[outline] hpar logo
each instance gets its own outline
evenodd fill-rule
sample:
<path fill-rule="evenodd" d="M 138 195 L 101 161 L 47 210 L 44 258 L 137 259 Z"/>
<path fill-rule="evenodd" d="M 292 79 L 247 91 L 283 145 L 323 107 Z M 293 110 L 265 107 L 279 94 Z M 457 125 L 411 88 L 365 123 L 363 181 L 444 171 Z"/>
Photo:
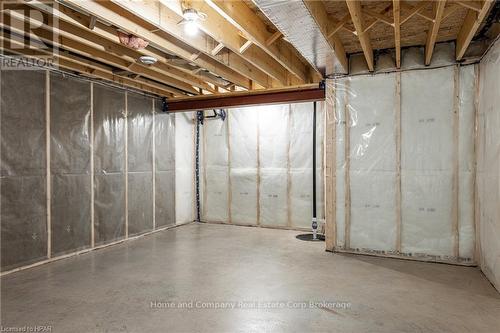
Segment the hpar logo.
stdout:
<path fill-rule="evenodd" d="M 57 67 L 59 49 L 58 18 L 54 13 L 58 12 L 58 4 L 52 1 L 33 1 L 27 2 L 15 0 L 0 1 L 1 18 L 0 19 L 1 30 L 0 39 L 0 69 L 5 70 L 22 70 L 39 69 L 40 66 L 45 67 Z"/>

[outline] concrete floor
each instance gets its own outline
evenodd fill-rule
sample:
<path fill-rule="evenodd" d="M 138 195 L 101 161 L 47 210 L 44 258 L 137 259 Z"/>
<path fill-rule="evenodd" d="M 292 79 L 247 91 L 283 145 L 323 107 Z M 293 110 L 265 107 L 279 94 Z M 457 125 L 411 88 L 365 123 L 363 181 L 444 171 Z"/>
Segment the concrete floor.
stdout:
<path fill-rule="evenodd" d="M 476 267 L 472 268 L 353 255 L 341 255 L 324 252 L 324 243 L 303 242 L 294 238 L 299 232 L 235 226 L 190 224 L 126 243 L 8 275 L 1 279 L 1 317 L 3 328 L 10 327 L 52 325 L 52 332 L 325 332 L 500 332 L 500 296 Z M 340 302 L 336 305 L 325 304 L 321 307 L 309 307 L 309 301 Z M 237 307 L 233 309 L 202 309 L 196 307 L 213 305 Z M 257 306 L 253 309 L 242 309 L 243 306 Z M 193 308 L 179 309 L 192 304 Z"/>

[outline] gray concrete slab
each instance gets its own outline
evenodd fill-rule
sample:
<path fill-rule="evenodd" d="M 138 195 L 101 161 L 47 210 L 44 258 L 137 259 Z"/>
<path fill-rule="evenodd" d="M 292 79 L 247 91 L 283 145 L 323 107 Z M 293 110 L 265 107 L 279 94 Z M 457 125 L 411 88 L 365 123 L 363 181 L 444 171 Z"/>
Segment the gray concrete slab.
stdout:
<path fill-rule="evenodd" d="M 500 328 L 500 296 L 477 268 L 351 255 L 332 254 L 324 251 L 324 243 L 303 242 L 295 239 L 297 232 L 248 227 L 190 224 L 115 246 L 8 275 L 1 279 L 1 317 L 3 327 L 51 325 L 53 332 L 331 332 L 498 332 Z M 318 308 L 309 306 L 309 301 L 340 302 L 338 306 Z M 237 307 L 233 309 L 203 309 L 198 307 L 216 305 Z M 258 308 L 242 310 L 242 306 Z"/>

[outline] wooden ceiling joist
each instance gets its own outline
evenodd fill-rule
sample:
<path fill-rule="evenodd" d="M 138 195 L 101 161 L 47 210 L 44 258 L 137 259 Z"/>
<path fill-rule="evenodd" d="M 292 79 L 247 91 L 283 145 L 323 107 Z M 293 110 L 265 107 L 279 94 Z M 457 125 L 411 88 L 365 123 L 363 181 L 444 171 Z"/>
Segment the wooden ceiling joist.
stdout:
<path fill-rule="evenodd" d="M 195 60 L 190 59 L 193 54 L 201 53 L 200 51 L 193 47 L 165 37 L 152 32 L 134 20 L 126 18 L 94 1 L 84 1 L 66 0 L 81 11 L 94 15 L 104 22 L 111 24 L 122 30 L 147 40 L 157 48 L 170 54 L 174 54 L 199 66 L 219 75 L 227 80 L 247 89 L 249 88 L 249 78 L 236 69 L 249 69 L 236 59 L 225 59 L 231 62 L 231 68 L 219 59 L 215 59 L 203 53 Z"/>
<path fill-rule="evenodd" d="M 103 45 L 93 43 L 83 36 L 82 37 L 68 33 L 60 28 L 54 31 L 50 22 L 53 19 L 49 17 L 49 24 L 44 24 L 36 18 L 29 18 L 22 16 L 18 11 L 6 11 L 5 15 L 9 17 L 11 29 L 16 30 L 16 27 L 23 27 L 25 22 L 29 23 L 32 28 L 31 32 L 41 39 L 48 43 L 52 43 L 59 47 L 73 52 L 102 62 L 120 69 L 137 73 L 163 83 L 172 87 L 171 92 L 177 95 L 183 95 L 187 93 L 194 94 L 198 94 L 198 91 L 191 86 L 183 81 L 175 79 L 154 70 L 144 65 L 138 64 L 135 59 L 131 60 L 127 60 L 108 52 Z M 25 30 L 19 29 L 18 33 L 24 34 Z M 7 26 L 3 25 L 4 29 Z"/>
<path fill-rule="evenodd" d="M 325 6 L 321 1 L 309 0 L 303 0 L 311 15 L 314 19 L 320 31 L 323 35 L 333 50 L 338 61 L 343 68 L 346 73 L 349 67 L 346 53 L 343 45 L 341 40 L 337 34 L 331 32 L 336 24 L 331 18 L 327 15 Z"/>
<path fill-rule="evenodd" d="M 244 55 L 240 55 L 238 51 L 234 49 L 234 35 L 229 36 L 225 36 L 223 30 L 218 31 L 217 38 L 213 38 L 202 31 L 193 36 L 188 36 L 182 26 L 177 24 L 183 18 L 176 12 L 165 6 L 159 2 L 139 2 L 109 1 L 97 3 L 93 1 L 80 2 L 77 0 L 68 0 L 88 9 L 91 5 L 96 10 L 95 6 L 110 10 L 113 14 L 117 15 L 122 19 L 126 19 L 133 20 L 139 18 L 151 25 L 161 30 L 155 34 L 163 33 L 171 36 L 175 41 L 184 43 L 200 51 L 224 65 L 228 66 L 248 78 L 258 83 L 265 88 L 275 86 L 282 86 L 283 84 L 252 63 L 247 60 L 251 58 L 256 60 L 260 65 L 266 64 L 270 66 L 267 57 L 260 58 L 260 55 L 253 54 L 253 49 L 247 51 Z M 210 52 L 221 42 L 228 49 L 214 56 Z M 279 68 L 268 68 L 268 70 L 274 70 L 275 77 L 280 74 L 284 75 L 284 72 L 279 72 Z M 172 1 L 167 4 L 177 4 Z M 236 35 L 238 42 L 240 35 Z M 280 79 L 285 80 L 282 76 Z"/>
<path fill-rule="evenodd" d="M 373 50 L 370 42 L 369 33 L 364 31 L 365 24 L 361 8 L 361 4 L 359 1 L 351 0 L 346 0 L 347 5 L 354 25 L 356 29 L 361 46 L 367 63 L 368 68 L 370 71 L 374 71 L 374 61 Z"/>
<path fill-rule="evenodd" d="M 130 56 L 136 59 L 142 55 L 154 56 L 159 61 L 153 66 L 167 72 L 172 76 L 178 79 L 183 80 L 199 88 L 212 92 L 215 90 L 205 82 L 209 82 L 215 85 L 220 84 L 216 80 L 212 80 L 208 75 L 202 78 L 198 75 L 192 75 L 190 69 L 182 69 L 168 65 L 169 59 L 165 58 L 165 54 L 155 49 L 150 48 L 139 50 L 133 50 L 124 46 L 116 48 L 116 44 L 120 44 L 117 34 L 117 30 L 111 26 L 103 24 L 97 21 L 91 35 L 85 34 L 90 38 L 99 37 L 107 40 L 106 46 L 112 52 L 119 55 L 125 55 Z M 77 28 L 87 27 L 89 20 L 88 16 L 64 6 L 50 7 L 39 1 L 29 1 L 27 5 L 53 16 L 58 19 L 58 26 L 60 26 L 65 22 Z M 110 46 L 108 42 L 112 42 L 114 46 Z M 185 62 L 194 62 L 191 59 Z M 176 48 L 182 50 L 181 46 Z M 234 75 L 237 73 L 230 72 Z M 205 62 L 201 59 L 201 63 Z"/>
<path fill-rule="evenodd" d="M 445 6 L 446 4 L 446 0 L 441 0 L 433 2 L 433 6 L 434 22 L 431 23 L 427 35 L 427 39 L 425 49 L 425 65 L 430 65 L 432 57 L 435 44 L 438 34 L 443 15 Z"/>
<path fill-rule="evenodd" d="M 458 61 L 462 59 L 472 39 L 478 30 L 482 22 L 483 21 L 493 5 L 495 1 L 493 0 L 485 0 L 480 11 L 480 12 L 470 9 L 468 10 L 462 26 L 458 34 L 456 44 L 456 58 Z"/>
<path fill-rule="evenodd" d="M 57 23 L 57 28 L 66 33 L 83 37 L 87 40 L 104 47 L 106 51 L 132 62 L 144 55 L 157 57 L 158 62 L 148 67 L 149 68 L 187 83 L 194 86 L 214 93 L 216 91 L 203 80 L 190 74 L 188 70 L 182 70 L 168 64 L 166 59 L 151 52 L 146 49 L 140 50 L 135 50 L 125 46 L 120 43 L 115 29 L 109 26 L 104 25 L 94 20 L 92 31 L 88 31 L 85 27 L 88 21 L 92 21 L 93 16 L 89 17 L 85 17 L 72 10 L 65 7 L 60 8 L 65 13 L 54 8 L 49 8 L 41 7 L 33 1 L 27 4 L 42 11 L 58 20 Z"/>
<path fill-rule="evenodd" d="M 96 73 L 115 82 L 120 77 L 129 84 L 135 80 L 142 86 L 169 96 L 183 96 L 227 92 L 231 90 L 249 90 L 272 89 L 319 81 L 322 77 L 318 70 L 309 64 L 266 16 L 259 12 L 259 6 L 250 1 L 236 0 L 63 0 L 29 0 L 9 3 L 3 10 L 2 38 L 11 39 L 3 33 L 12 31 L 32 40 L 37 37 L 58 51 L 58 57 L 68 69 L 71 64 L 86 75 Z M 334 70 L 342 66 L 346 74 L 349 69 L 346 50 L 350 54 L 363 51 L 369 71 L 374 71 L 374 49 L 395 48 L 397 69 L 401 67 L 401 46 L 425 46 L 425 64 L 430 65 L 436 42 L 456 40 L 456 59 L 461 59 L 495 1 L 491 0 L 465 0 L 375 1 L 345 0 L 346 6 L 323 0 L 302 0 L 336 56 Z M 192 8 L 203 14 L 198 22 L 199 32 L 191 36 L 180 21 L 186 8 Z M 121 34 L 132 35 L 146 41 L 149 45 L 139 49 L 123 44 L 120 38 Z M 144 56 L 154 57 L 157 61 L 149 66 L 139 60 Z M 42 17 L 26 15 L 30 8 L 41 10 Z M 394 39 L 381 36 L 390 30 L 394 28 Z M 20 27 L 28 22 L 32 29 L 24 33 Z M 429 21 L 429 26 L 423 35 L 420 26 Z M 30 56 L 38 55 L 32 49 Z"/>
<path fill-rule="evenodd" d="M 175 96 L 170 91 L 165 89 L 166 87 L 158 83 L 145 79 L 131 79 L 126 77 L 115 75 L 112 70 L 96 63 L 90 60 L 67 54 L 64 52 L 56 52 L 53 50 L 49 50 L 42 48 L 26 48 L 27 43 L 23 43 L 10 38 L 4 30 L 0 36 L 0 40 L 5 50 L 15 54 L 33 58 L 52 57 L 57 61 L 56 65 L 61 68 L 79 73 L 84 76 L 109 81 L 114 83 L 154 94 L 160 96 L 171 97 Z M 9 44 L 17 46 L 14 48 L 8 48 Z"/>
<path fill-rule="evenodd" d="M 217 13 L 206 4 L 198 1 L 193 3 L 201 6 L 201 11 L 207 14 L 207 19 L 200 24 L 200 32 L 195 36 L 187 36 L 183 28 L 177 24 L 182 18 L 182 9 L 180 3 L 174 1 L 156 2 L 107 1 L 100 4 L 118 12 L 117 6 L 122 8 L 119 14 L 124 17 L 138 16 L 159 28 L 166 33 L 190 45 L 211 56 L 211 49 L 221 42 L 230 51 L 222 53 L 220 60 L 224 61 L 224 58 L 232 58 L 228 62 L 232 68 L 236 69 L 235 65 L 238 60 L 243 65 L 239 68 L 245 71 L 245 75 L 265 87 L 288 85 L 286 70 L 260 48 L 252 46 L 243 54 L 239 54 L 240 35 L 233 25 L 221 18 L 217 20 Z"/>
<path fill-rule="evenodd" d="M 233 24 L 236 29 L 242 32 L 247 39 L 263 50 L 270 56 L 275 59 L 287 70 L 294 75 L 302 82 L 314 82 L 309 71 L 309 66 L 301 61 L 296 50 L 289 44 L 278 39 L 283 35 L 279 31 L 273 34 L 269 32 L 266 25 L 252 10 L 248 5 L 241 1 L 223 0 L 205 0 L 206 3 L 219 14 L 224 19 Z M 319 79 L 318 75 L 315 76 Z"/>
<path fill-rule="evenodd" d="M 393 0 L 393 11 L 394 29 L 395 43 L 396 63 L 396 67 L 399 69 L 401 66 L 401 43 L 400 10 L 400 0 Z"/>

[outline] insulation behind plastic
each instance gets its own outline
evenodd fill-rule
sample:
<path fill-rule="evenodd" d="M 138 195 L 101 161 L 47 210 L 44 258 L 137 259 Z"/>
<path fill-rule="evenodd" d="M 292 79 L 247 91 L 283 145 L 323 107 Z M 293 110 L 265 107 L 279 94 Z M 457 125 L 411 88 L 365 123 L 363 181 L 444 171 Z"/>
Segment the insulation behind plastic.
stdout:
<path fill-rule="evenodd" d="M 152 149 L 153 141 L 153 101 L 150 97 L 146 97 L 139 94 L 127 93 L 127 110 L 128 140 L 127 144 L 128 166 L 128 235 L 134 235 L 146 232 L 153 229 L 153 155 Z"/>
<path fill-rule="evenodd" d="M 499 205 L 500 199 L 500 142 L 499 138 L 500 118 L 500 42 L 497 41 L 480 63 L 478 131 L 478 163 L 477 167 L 478 193 L 478 214 L 480 226 L 480 241 L 481 267 L 483 271 L 496 288 L 500 291 L 500 213 Z"/>
<path fill-rule="evenodd" d="M 50 157 L 51 169 L 51 216 L 52 256 L 72 252 L 89 247 L 91 243 L 91 208 L 90 141 L 90 82 L 63 76 L 59 74 L 50 74 L 50 115 L 51 153 Z"/>
<path fill-rule="evenodd" d="M 257 142 L 258 126 L 258 113 L 251 108 L 238 109 L 230 110 L 228 120 L 230 129 L 229 138 L 230 152 L 229 156 L 231 165 L 230 172 L 230 213 L 230 222 L 240 224 L 257 224 L 258 215 L 257 186 L 257 180 L 258 176 L 257 172 L 258 160 Z"/>
<path fill-rule="evenodd" d="M 407 253 L 418 253 L 434 255 L 444 257 L 453 255 L 452 215 L 453 197 L 452 191 L 453 183 L 453 148 L 459 142 L 454 142 L 453 133 L 454 83 L 453 68 L 447 68 L 424 71 L 412 71 L 401 73 L 401 139 L 402 145 L 401 149 L 402 227 L 402 252 Z"/>
<path fill-rule="evenodd" d="M 46 73 L 42 71 L 0 71 L 0 121 L 1 159 L 0 168 L 1 176 L 0 180 L 1 196 L 0 206 L 1 232 L 1 267 L 2 271 L 11 269 L 45 259 L 47 255 L 46 192 L 46 160 L 45 77 Z"/>
<path fill-rule="evenodd" d="M 229 183 L 229 167 L 228 130 L 229 124 L 228 120 L 224 121 L 216 120 L 209 120 L 204 123 L 203 127 L 204 133 L 202 142 L 204 154 L 203 164 L 204 168 L 204 197 L 202 211 L 203 219 L 209 221 L 229 222 L 229 212 L 228 208 L 229 200 L 229 193 L 228 189 Z"/>
<path fill-rule="evenodd" d="M 203 182 L 205 198 L 203 202 L 202 218 L 207 221 L 227 222 L 241 224 L 310 229 L 312 214 L 312 146 L 313 102 L 306 103 L 275 105 L 266 105 L 228 110 L 228 117 L 225 121 L 208 119 L 203 125 L 204 165 Z M 322 192 L 323 130 L 323 112 L 322 103 L 318 103 L 317 112 L 317 196 L 318 218 L 323 218 Z"/>
<path fill-rule="evenodd" d="M 125 92 L 102 85 L 94 84 L 93 89 L 94 152 L 94 224 L 95 244 L 100 245 L 118 240 L 125 237 L 125 121 Z"/>
<path fill-rule="evenodd" d="M 188 113 L 178 113 L 174 115 L 175 119 L 175 205 L 176 223 L 192 222 L 195 218 L 194 211 L 195 204 L 194 197 L 195 199 L 194 177 L 195 173 L 194 168 L 195 163 L 194 158 L 194 136 L 195 124 L 193 120 L 196 114 L 193 111 Z"/>
<path fill-rule="evenodd" d="M 395 98 L 395 74 L 387 74 L 371 77 L 369 81 L 362 77 L 355 77 L 350 80 L 348 104 L 345 112 L 348 123 L 350 139 L 350 149 L 348 153 L 350 160 L 350 195 L 351 199 L 350 230 L 350 247 L 363 249 L 393 251 L 396 243 L 396 215 L 395 206 L 396 168 L 395 121 L 396 117 Z M 373 103 L 375 97 L 377 102 Z"/>
<path fill-rule="evenodd" d="M 171 114 L 163 113 L 161 109 L 161 100 L 155 100 L 155 120 L 154 124 L 155 146 L 155 224 L 157 228 L 175 224 L 175 131 L 175 116 Z"/>
<path fill-rule="evenodd" d="M 175 224 L 175 124 L 173 115 L 160 113 L 161 102 L 152 98 L 84 80 L 72 76 L 33 70 L 1 72 L 1 179 L 1 270 L 5 271 L 46 259 L 109 243 L 126 238 L 126 221 L 128 217 L 128 232 L 130 236 L 153 230 L 153 222 L 158 228 Z M 50 153 L 50 192 L 47 196 L 47 153 Z M 47 207 L 50 201 L 50 234 L 47 230 Z M 49 130 L 50 150 L 46 148 L 47 128 Z M 51 102 L 46 109 L 47 96 Z M 126 176 L 127 159 L 129 172 Z M 47 110 L 51 117 L 46 119 Z"/>
<path fill-rule="evenodd" d="M 455 67 L 451 66 L 435 69 L 337 79 L 329 88 L 333 90 L 336 124 L 336 248 L 349 251 L 398 255 L 435 260 L 471 263 L 474 259 L 473 173 L 474 151 L 474 66 Z M 398 198 L 398 143 L 400 147 L 400 162 L 401 196 Z M 400 75 L 400 100 L 397 92 L 397 75 Z M 401 221 L 398 234 L 399 208 Z"/>

